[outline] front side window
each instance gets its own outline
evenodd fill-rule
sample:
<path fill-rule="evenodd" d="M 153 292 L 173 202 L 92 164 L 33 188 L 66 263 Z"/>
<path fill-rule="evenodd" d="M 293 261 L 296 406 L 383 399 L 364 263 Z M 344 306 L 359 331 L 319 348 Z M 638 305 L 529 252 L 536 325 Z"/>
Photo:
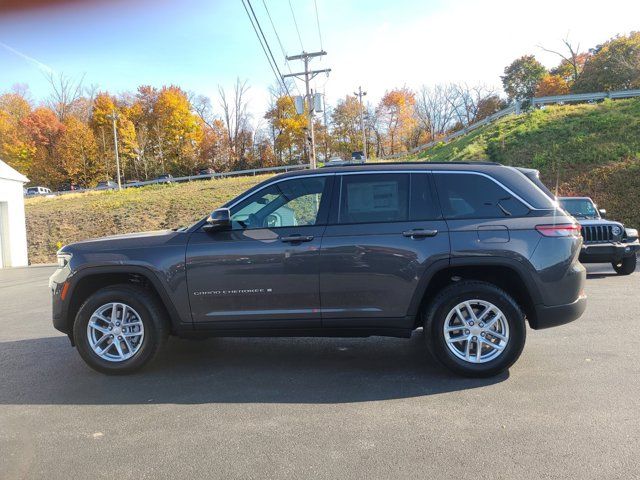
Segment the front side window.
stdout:
<path fill-rule="evenodd" d="M 318 215 L 325 188 L 327 177 L 318 177 L 296 178 L 275 183 L 257 192 L 231 209 L 232 229 L 238 229 L 276 228 L 280 227 L 309 226 L 318 224 Z"/>
<path fill-rule="evenodd" d="M 434 177 L 436 182 L 438 193 L 444 216 L 449 219 L 482 218 L 503 218 L 512 216 L 516 217 L 528 214 L 529 209 L 520 201 L 494 181 L 481 175 L 462 173 L 458 174 L 450 173 L 435 173 Z"/>
<path fill-rule="evenodd" d="M 361 175 L 346 175 L 342 176 L 339 217 L 339 223 L 371 223 L 395 221 L 404 221 L 408 220 L 409 200 L 409 174 L 363 174 Z"/>

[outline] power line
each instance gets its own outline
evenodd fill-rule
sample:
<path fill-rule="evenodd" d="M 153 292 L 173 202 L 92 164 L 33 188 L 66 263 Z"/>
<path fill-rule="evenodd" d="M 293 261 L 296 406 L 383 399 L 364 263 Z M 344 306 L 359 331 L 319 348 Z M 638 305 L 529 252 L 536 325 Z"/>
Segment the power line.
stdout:
<path fill-rule="evenodd" d="M 317 0 L 314 0 L 314 4 L 316 19 L 317 26 L 320 44 L 320 50 L 324 50 L 323 48 L 323 44 L 321 31 L 320 26 L 319 17 L 318 13 Z"/>
<path fill-rule="evenodd" d="M 280 71 L 277 63 L 262 29 L 258 19 L 252 6 L 250 0 L 246 0 L 249 7 L 257 25 L 265 45 L 269 53 L 271 59 L 280 78 L 282 78 L 282 75 Z M 285 84 L 285 90 L 289 93 Z"/>
<path fill-rule="evenodd" d="M 291 0 L 289 0 L 289 4 L 294 23 L 297 33 L 302 51 L 304 51 L 304 49 L 300 33 L 294 12 L 291 2 Z"/>
<path fill-rule="evenodd" d="M 262 0 L 263 5 L 267 14 L 269 20 L 273 29 L 278 42 L 282 53 L 286 60 L 287 55 L 279 36 L 273 21 L 266 3 L 266 0 Z"/>
<path fill-rule="evenodd" d="M 267 16 L 270 22 L 284 58 L 285 62 L 290 74 L 292 72 L 290 65 L 287 59 L 287 54 L 284 48 L 274 23 L 271 16 L 265 0 L 262 0 L 263 5 L 267 14 Z M 294 85 L 299 95 L 303 95 L 302 94 L 297 84 L 294 81 Z"/>
<path fill-rule="evenodd" d="M 280 71 L 261 27 L 249 0 L 242 0 L 243 6 L 247 14 L 265 55 L 274 74 L 278 80 L 278 84 L 282 84 L 288 96 L 291 96 L 287 86 Z M 248 3 L 249 9 L 246 7 Z M 249 11 L 250 8 L 251 14 Z"/>

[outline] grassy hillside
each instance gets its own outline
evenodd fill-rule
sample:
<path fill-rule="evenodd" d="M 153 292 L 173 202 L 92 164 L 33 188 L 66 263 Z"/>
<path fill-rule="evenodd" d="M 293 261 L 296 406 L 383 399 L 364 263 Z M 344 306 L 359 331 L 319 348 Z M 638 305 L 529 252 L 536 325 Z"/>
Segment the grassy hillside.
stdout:
<path fill-rule="evenodd" d="M 614 218 L 640 228 L 640 99 L 630 99 L 589 104 L 554 106 L 517 116 L 511 116 L 473 132 L 448 144 L 441 144 L 420 154 L 417 160 L 428 161 L 480 160 L 494 161 L 509 165 L 523 166 L 539 169 L 544 182 L 553 190 L 557 183 L 560 194 L 587 195 L 592 197 Z"/>
<path fill-rule="evenodd" d="M 55 253 L 62 245 L 80 240 L 108 235 L 178 227 L 192 223 L 227 201 L 268 176 L 253 176 L 214 180 L 198 181 L 190 183 L 167 185 L 156 185 L 119 191 L 111 191 L 70 194 L 54 198 L 35 198 L 25 200 L 29 258 L 31 263 L 46 263 L 55 261 Z"/>

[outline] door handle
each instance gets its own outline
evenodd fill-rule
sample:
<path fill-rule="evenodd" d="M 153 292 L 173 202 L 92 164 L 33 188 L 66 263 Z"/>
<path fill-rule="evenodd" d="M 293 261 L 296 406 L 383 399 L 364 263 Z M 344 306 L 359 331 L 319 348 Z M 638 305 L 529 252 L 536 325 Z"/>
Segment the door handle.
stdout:
<path fill-rule="evenodd" d="M 315 237 L 311 235 L 303 235 L 295 234 L 290 236 L 280 237 L 280 241 L 290 243 L 307 242 L 312 241 Z"/>
<path fill-rule="evenodd" d="M 413 238 L 420 238 L 433 237 L 437 235 L 438 231 L 439 230 L 412 229 L 414 230 L 409 230 L 402 232 L 402 236 Z"/>

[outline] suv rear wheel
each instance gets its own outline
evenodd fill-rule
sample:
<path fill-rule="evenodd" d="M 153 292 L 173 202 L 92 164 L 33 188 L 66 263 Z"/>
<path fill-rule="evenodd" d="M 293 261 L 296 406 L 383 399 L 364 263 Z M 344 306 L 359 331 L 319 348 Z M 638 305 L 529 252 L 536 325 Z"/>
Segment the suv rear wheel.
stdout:
<path fill-rule="evenodd" d="M 501 289 L 489 283 L 477 281 L 460 281 L 443 289 L 436 297 L 426 311 L 424 327 L 427 345 L 433 356 L 448 368 L 458 374 L 475 377 L 485 377 L 495 375 L 509 368 L 519 357 L 524 346 L 526 335 L 526 328 L 523 313 L 512 297 Z"/>
<path fill-rule="evenodd" d="M 637 258 L 635 254 L 628 257 L 623 258 L 620 262 L 612 262 L 612 265 L 617 274 L 622 275 L 629 275 L 635 271 L 637 263 Z"/>
<path fill-rule="evenodd" d="M 167 338 L 167 324 L 163 310 L 154 296 L 144 288 L 128 285 L 117 285 L 104 288 L 91 295 L 80 308 L 75 320 L 73 330 L 74 340 L 81 357 L 92 368 L 105 374 L 127 374 L 139 369 L 153 358 Z"/>

